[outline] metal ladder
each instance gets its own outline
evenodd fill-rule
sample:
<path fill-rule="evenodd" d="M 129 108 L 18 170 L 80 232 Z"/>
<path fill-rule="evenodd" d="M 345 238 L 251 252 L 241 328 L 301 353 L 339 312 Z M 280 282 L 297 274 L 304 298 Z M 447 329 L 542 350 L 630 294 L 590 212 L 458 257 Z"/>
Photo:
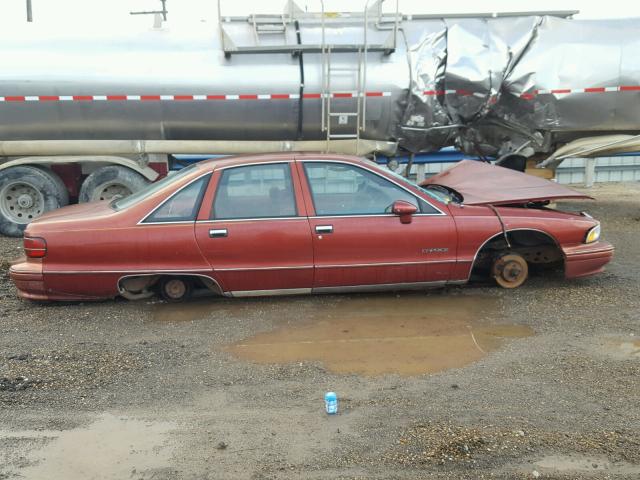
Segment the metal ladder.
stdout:
<path fill-rule="evenodd" d="M 357 50 L 358 58 L 357 65 L 353 67 L 336 67 L 331 64 L 332 52 L 331 46 L 327 46 L 322 53 L 322 97 L 321 101 L 322 131 L 326 132 L 326 142 L 339 139 L 352 139 L 359 140 L 361 131 L 365 129 L 363 112 L 366 99 L 363 66 L 366 70 L 366 62 L 363 49 Z M 332 89 L 332 78 L 343 73 L 355 73 L 356 78 L 354 94 L 356 111 L 335 111 L 332 100 L 337 92 Z M 337 118 L 339 125 L 347 124 L 353 127 L 350 133 L 334 133 L 332 129 Z"/>
<path fill-rule="evenodd" d="M 289 21 L 285 14 L 279 16 L 269 15 L 264 15 L 250 14 L 249 21 L 253 28 L 254 37 L 256 45 L 261 45 L 260 39 L 260 35 L 284 35 L 284 44 L 287 45 L 287 28 Z"/>

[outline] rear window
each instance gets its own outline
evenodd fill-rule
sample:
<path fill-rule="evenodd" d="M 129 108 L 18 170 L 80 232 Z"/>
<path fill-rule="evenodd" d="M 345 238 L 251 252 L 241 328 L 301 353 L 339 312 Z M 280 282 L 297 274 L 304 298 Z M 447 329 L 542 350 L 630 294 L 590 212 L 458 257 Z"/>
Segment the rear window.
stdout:
<path fill-rule="evenodd" d="M 148 217 L 145 219 L 144 223 L 183 222 L 190 221 L 195 221 L 202 199 L 210 178 L 212 174 L 208 174 L 183 187 L 169 198 Z"/>
<path fill-rule="evenodd" d="M 150 197 L 167 186 L 179 181 L 191 173 L 197 168 L 197 164 L 193 164 L 180 170 L 176 173 L 170 174 L 164 178 L 156 182 L 150 184 L 144 188 L 126 197 L 117 199 L 111 202 L 110 205 L 114 210 L 118 211 L 126 209 Z"/>

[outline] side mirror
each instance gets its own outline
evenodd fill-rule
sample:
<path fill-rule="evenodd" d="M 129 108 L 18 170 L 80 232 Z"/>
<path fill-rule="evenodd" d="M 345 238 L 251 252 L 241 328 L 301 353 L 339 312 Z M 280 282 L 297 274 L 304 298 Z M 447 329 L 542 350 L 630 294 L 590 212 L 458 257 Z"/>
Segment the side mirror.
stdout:
<path fill-rule="evenodd" d="M 396 200 L 392 205 L 392 212 L 400 217 L 400 222 L 406 224 L 411 223 L 412 219 L 412 215 L 418 211 L 418 208 L 413 204 L 403 200 Z"/>

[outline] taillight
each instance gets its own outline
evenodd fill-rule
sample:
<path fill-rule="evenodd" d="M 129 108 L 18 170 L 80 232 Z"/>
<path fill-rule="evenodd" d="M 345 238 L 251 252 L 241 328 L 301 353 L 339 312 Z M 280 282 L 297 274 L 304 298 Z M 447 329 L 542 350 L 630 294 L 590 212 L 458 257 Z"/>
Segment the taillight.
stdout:
<path fill-rule="evenodd" d="M 27 257 L 32 258 L 42 258 L 46 256 L 47 250 L 47 246 L 46 242 L 43 238 L 33 237 L 24 237 L 24 249 Z"/>

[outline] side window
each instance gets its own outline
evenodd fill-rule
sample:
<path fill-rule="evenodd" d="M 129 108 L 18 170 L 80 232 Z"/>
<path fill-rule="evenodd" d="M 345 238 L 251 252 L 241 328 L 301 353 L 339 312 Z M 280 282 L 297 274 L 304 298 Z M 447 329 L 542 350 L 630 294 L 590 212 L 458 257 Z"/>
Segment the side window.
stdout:
<path fill-rule="evenodd" d="M 212 213 L 213 219 L 232 219 L 255 218 L 287 217 L 296 216 L 297 212 L 290 167 L 288 163 L 278 163 L 274 164 L 254 165 L 224 169 L 215 196 Z"/>
<path fill-rule="evenodd" d="M 416 197 L 388 180 L 357 166 L 338 163 L 306 162 L 304 166 L 313 199 L 316 215 L 358 215 L 390 213 L 393 202 L 397 200 L 404 200 L 413 204 L 421 211 L 422 205 Z"/>
<path fill-rule="evenodd" d="M 180 190 L 168 199 L 148 217 L 145 219 L 144 223 L 159 222 L 195 221 L 205 190 L 211 176 L 210 174 L 193 182 Z"/>

